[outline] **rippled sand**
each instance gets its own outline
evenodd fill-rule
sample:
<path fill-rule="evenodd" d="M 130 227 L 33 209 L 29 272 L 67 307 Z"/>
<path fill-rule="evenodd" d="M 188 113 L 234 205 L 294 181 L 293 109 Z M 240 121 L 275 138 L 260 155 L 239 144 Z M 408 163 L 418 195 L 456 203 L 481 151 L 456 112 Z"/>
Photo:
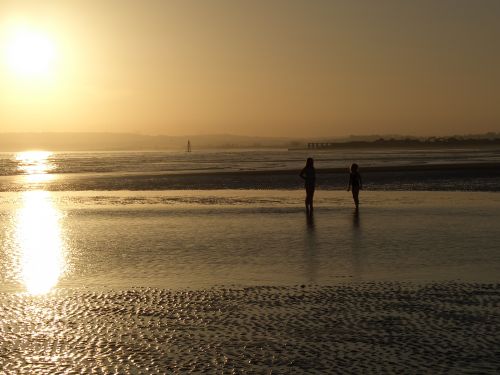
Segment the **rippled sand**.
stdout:
<path fill-rule="evenodd" d="M 366 282 L 326 286 L 256 287 L 241 289 L 214 288 L 207 290 L 173 291 L 158 289 L 134 289 L 106 292 L 74 290 L 65 290 L 38 297 L 17 293 L 0 293 L 0 368 L 3 373 L 49 374 L 68 373 L 291 373 L 493 373 L 500 371 L 500 284 L 454 283 L 415 284 L 409 283 L 373 283 Z"/>

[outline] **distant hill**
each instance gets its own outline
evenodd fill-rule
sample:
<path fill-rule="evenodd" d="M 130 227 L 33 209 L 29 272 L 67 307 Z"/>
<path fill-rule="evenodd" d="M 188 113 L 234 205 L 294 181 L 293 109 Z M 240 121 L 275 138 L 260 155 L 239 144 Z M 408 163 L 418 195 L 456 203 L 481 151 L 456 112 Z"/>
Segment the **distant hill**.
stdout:
<path fill-rule="evenodd" d="M 0 137 L 0 151 L 15 151 L 31 149 L 41 149 L 63 151 L 87 151 L 141 150 L 181 150 L 186 148 L 187 141 L 190 140 L 193 150 L 212 148 L 287 148 L 292 139 L 284 138 L 250 137 L 230 135 L 204 135 L 182 136 L 148 135 L 121 133 L 2 133 Z"/>

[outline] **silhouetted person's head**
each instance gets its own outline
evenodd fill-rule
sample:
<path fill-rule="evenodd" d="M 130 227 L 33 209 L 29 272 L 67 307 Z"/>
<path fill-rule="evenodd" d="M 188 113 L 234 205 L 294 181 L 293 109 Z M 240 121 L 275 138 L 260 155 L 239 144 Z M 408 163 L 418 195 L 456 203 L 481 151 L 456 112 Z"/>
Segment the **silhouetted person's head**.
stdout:
<path fill-rule="evenodd" d="M 358 168 L 358 164 L 354 163 L 352 164 L 351 164 L 350 168 L 350 172 L 352 173 L 357 172 Z"/>
<path fill-rule="evenodd" d="M 309 157 L 310 158 L 307 158 L 306 164 L 306 168 L 313 168 L 314 166 L 314 162 L 313 158 Z"/>

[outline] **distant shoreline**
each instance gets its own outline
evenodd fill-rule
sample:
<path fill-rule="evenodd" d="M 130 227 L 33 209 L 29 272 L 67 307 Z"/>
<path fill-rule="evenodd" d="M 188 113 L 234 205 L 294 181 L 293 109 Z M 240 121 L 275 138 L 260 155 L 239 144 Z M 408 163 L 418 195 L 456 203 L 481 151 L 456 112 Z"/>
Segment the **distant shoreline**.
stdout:
<path fill-rule="evenodd" d="M 187 135 L 177 136 L 136 134 L 132 133 L 66 132 L 45 133 L 41 132 L 15 133 L 0 133 L 0 151 L 5 152 L 16 152 L 30 150 L 40 150 L 69 152 L 74 151 L 83 151 L 87 152 L 100 151 L 118 152 L 123 151 L 185 151 L 189 140 L 194 152 L 201 150 L 225 150 L 265 149 L 303 150 L 370 149 L 428 149 L 441 148 L 445 149 L 462 148 L 488 148 L 493 147 L 500 148 L 500 133 L 493 132 L 473 135 L 433 136 L 417 137 L 401 135 L 380 135 L 339 137 L 287 137 L 243 136 L 227 134 L 197 135 Z M 316 149 L 307 148 L 312 143 L 324 145 Z"/>
<path fill-rule="evenodd" d="M 472 141 L 454 142 L 449 143 L 443 142 L 421 142 L 417 141 L 413 142 L 396 141 L 392 142 L 387 141 L 379 142 L 375 141 L 371 142 L 367 141 L 338 143 L 316 142 L 320 145 L 325 143 L 325 146 L 311 147 L 289 147 L 287 151 L 327 151 L 367 149 L 381 150 L 379 149 L 402 150 L 437 149 L 454 150 L 479 148 L 481 149 L 496 149 L 500 148 L 500 140 L 487 141 L 479 140 L 470 140 Z"/>

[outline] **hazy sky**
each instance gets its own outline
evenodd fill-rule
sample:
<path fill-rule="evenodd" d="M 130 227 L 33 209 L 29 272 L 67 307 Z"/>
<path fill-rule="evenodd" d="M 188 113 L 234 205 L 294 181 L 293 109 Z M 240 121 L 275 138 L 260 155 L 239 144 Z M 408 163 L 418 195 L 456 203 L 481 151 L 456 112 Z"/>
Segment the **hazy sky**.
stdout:
<path fill-rule="evenodd" d="M 385 134 L 390 133 L 431 135 L 500 131 L 500 0 L 408 0 L 378 1 L 210 0 L 153 1 L 118 0 L 0 1 L 0 132 L 19 131 L 104 131 L 175 135 L 222 133 L 271 136 L 340 136 L 352 134 Z"/>

